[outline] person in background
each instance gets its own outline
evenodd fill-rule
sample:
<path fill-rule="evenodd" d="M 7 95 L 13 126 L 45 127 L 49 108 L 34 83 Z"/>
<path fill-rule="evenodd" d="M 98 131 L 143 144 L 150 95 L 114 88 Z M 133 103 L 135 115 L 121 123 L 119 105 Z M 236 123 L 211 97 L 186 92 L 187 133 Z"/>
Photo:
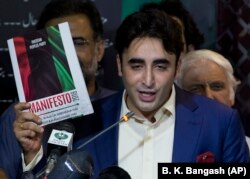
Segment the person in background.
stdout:
<path fill-rule="evenodd" d="M 232 107 L 234 103 L 235 91 L 240 82 L 236 80 L 233 74 L 233 69 L 229 61 L 217 52 L 206 49 L 200 49 L 202 50 L 197 50 L 190 52 L 184 56 L 183 61 L 180 67 L 180 74 L 177 80 L 177 84 L 182 88 L 186 90 L 197 94 L 206 96 L 212 99 L 214 99 L 230 107 Z"/>
<path fill-rule="evenodd" d="M 229 61 L 229 60 L 224 57 L 220 54 L 214 51 L 206 49 L 200 49 L 202 50 L 197 50 L 189 52 L 183 57 L 181 65 L 179 69 L 179 74 L 177 78 L 177 84 L 182 88 L 193 93 L 206 96 L 207 97 L 218 101 L 230 107 L 233 107 L 235 100 L 235 94 L 237 87 L 240 83 L 234 76 L 234 72 L 232 66 Z M 250 138 L 246 136 L 247 141 L 250 149 Z"/>
<path fill-rule="evenodd" d="M 104 53 L 103 26 L 99 12 L 93 2 L 89 1 L 81 1 L 73 0 L 75 1 L 63 0 L 54 0 L 46 5 L 41 14 L 37 24 L 37 29 L 41 29 L 53 25 L 67 21 L 69 24 L 75 47 L 79 60 L 91 101 L 96 101 L 115 93 L 115 91 L 107 89 L 99 85 L 96 80 L 96 76 L 98 64 L 103 57 Z M 20 160 L 22 151 L 19 143 L 16 139 L 13 129 L 13 122 L 16 118 L 13 106 L 12 104 L 2 115 L 0 123 L 0 167 L 4 168 L 7 174 L 10 179 L 18 178 L 21 173 L 14 169 L 21 165 Z"/>
<path fill-rule="evenodd" d="M 96 125 L 101 123 L 102 129 L 106 129 L 120 120 L 128 112 L 134 113 L 130 120 L 120 123 L 98 138 L 81 148 L 91 153 L 94 163 L 94 173 L 98 175 L 101 170 L 110 166 L 117 165 L 129 173 L 132 178 L 141 178 L 148 179 L 157 178 L 157 167 L 159 162 L 249 162 L 249 151 L 245 139 L 238 112 L 218 102 L 199 95 L 192 94 L 181 89 L 174 84 L 178 61 L 183 48 L 183 42 L 181 36 L 181 27 L 175 20 L 162 11 L 156 10 L 140 11 L 127 16 L 118 29 L 116 33 L 115 45 L 117 52 L 118 71 L 123 80 L 125 89 L 121 92 L 100 100 L 91 120 Z M 16 136 L 24 152 L 26 165 L 31 165 L 37 169 L 45 157 L 42 149 L 46 144 L 46 130 L 38 125 L 42 123 L 37 115 L 23 111 L 31 106 L 26 103 L 20 103 L 15 106 L 16 119 L 13 125 Z M 85 140 L 94 135 L 94 130 L 86 135 L 81 135 L 81 138 L 74 138 L 74 148 L 81 147 Z M 87 125 L 76 126 L 76 128 L 80 128 L 82 133 L 91 128 Z M 42 156 L 40 162 L 38 156 Z"/>
<path fill-rule="evenodd" d="M 37 29 L 41 29 L 50 26 L 56 25 L 63 22 L 68 22 L 70 27 L 71 33 L 75 47 L 79 60 L 84 77 L 87 87 L 88 92 L 91 100 L 97 100 L 104 97 L 114 93 L 114 91 L 102 87 L 98 84 L 96 80 L 96 76 L 98 68 L 98 64 L 103 58 L 105 49 L 103 37 L 103 26 L 99 11 L 92 2 L 87 0 L 80 2 L 82 1 L 55 0 L 46 5 L 41 14 L 37 24 Z"/>

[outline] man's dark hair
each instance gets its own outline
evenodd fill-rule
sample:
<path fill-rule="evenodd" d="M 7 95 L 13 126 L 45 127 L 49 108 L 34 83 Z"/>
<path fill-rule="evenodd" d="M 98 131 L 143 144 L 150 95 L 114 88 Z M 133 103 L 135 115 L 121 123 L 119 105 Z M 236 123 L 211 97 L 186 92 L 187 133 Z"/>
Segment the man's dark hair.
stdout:
<path fill-rule="evenodd" d="M 94 32 L 94 39 L 101 38 L 102 38 L 103 34 L 103 25 L 102 23 L 100 14 L 94 3 L 90 1 L 86 0 L 87 1 L 73 0 L 52 0 L 51 2 L 46 5 L 41 14 L 36 27 L 37 29 L 41 29 L 44 28 L 47 22 L 52 19 L 57 18 L 63 17 L 71 15 L 80 14 L 86 15 L 90 21 L 91 26 Z"/>
<path fill-rule="evenodd" d="M 180 19 L 182 22 L 184 26 L 184 33 L 185 39 L 187 46 L 189 45 L 193 45 L 195 49 L 199 49 L 204 42 L 204 36 L 199 30 L 196 25 L 194 20 L 190 13 L 184 8 L 182 3 L 178 0 L 162 0 L 161 2 L 157 3 L 148 3 L 144 4 L 141 8 L 141 10 L 152 9 L 158 9 L 163 11 L 169 15 L 172 16 L 174 16 Z"/>
<path fill-rule="evenodd" d="M 115 43 L 115 47 L 121 59 L 122 59 L 122 54 L 124 50 L 128 48 L 132 41 L 137 38 L 142 38 L 146 37 L 155 38 L 162 40 L 164 48 L 168 53 L 174 53 L 178 61 L 180 54 L 183 49 L 183 41 L 181 35 L 181 27 L 179 23 L 165 13 L 161 11 L 155 9 L 153 10 L 148 10 L 144 11 L 136 12 L 126 17 L 118 29 L 116 34 Z"/>

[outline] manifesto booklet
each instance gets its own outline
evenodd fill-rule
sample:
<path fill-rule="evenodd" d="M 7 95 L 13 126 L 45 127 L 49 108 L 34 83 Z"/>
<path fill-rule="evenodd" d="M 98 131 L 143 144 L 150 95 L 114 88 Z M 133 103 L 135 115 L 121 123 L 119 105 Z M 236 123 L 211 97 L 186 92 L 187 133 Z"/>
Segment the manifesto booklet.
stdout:
<path fill-rule="evenodd" d="M 29 102 L 31 105 L 30 111 L 40 116 L 44 125 L 79 116 L 93 113 L 93 110 L 81 69 L 74 46 L 69 27 L 67 22 L 48 27 L 45 29 L 35 31 L 28 34 L 14 37 L 7 41 L 17 88 L 19 100 L 21 102 Z"/>

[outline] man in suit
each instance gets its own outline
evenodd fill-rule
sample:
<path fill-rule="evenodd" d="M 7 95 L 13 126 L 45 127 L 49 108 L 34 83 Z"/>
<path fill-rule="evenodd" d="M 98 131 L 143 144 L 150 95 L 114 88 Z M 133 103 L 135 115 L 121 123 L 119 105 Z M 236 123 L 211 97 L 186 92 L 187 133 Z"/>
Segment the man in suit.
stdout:
<path fill-rule="evenodd" d="M 118 53 L 117 58 L 119 73 L 124 82 L 125 90 L 119 93 L 93 103 L 95 113 L 81 120 L 70 120 L 76 127 L 74 139 L 74 148 L 81 147 L 92 155 L 94 163 L 94 174 L 98 175 L 101 170 L 112 165 L 118 165 L 129 173 L 132 178 L 157 178 L 157 163 L 162 162 L 249 162 L 249 154 L 242 127 L 237 112 L 213 100 L 186 92 L 173 85 L 179 57 L 183 47 L 183 42 L 181 38 L 181 27 L 177 22 L 163 12 L 154 10 L 133 13 L 124 20 L 117 31 L 115 45 Z M 16 118 L 13 126 L 16 137 L 22 147 L 25 163 L 36 170 L 40 167 L 44 157 L 45 140 L 49 129 L 40 127 L 41 121 L 37 115 L 22 110 L 27 109 L 31 106 L 26 103 L 20 103 L 15 106 Z M 118 121 L 123 115 L 131 111 L 135 113 L 128 122 L 122 122 L 118 125 L 86 145 L 82 146 L 87 139 Z"/>
<path fill-rule="evenodd" d="M 177 78 L 177 84 L 182 88 L 193 93 L 205 96 L 212 99 L 216 100 L 232 108 L 235 104 L 235 94 L 239 84 L 241 82 L 234 77 L 234 71 L 230 61 L 220 54 L 214 51 L 206 49 L 201 49 L 199 50 L 191 51 L 184 56 L 181 64 L 179 68 L 179 75 Z M 250 150 L 250 137 L 246 135 L 246 140 Z M 248 126 L 242 125 L 246 128 Z M 243 122 L 245 121 L 241 118 Z"/>

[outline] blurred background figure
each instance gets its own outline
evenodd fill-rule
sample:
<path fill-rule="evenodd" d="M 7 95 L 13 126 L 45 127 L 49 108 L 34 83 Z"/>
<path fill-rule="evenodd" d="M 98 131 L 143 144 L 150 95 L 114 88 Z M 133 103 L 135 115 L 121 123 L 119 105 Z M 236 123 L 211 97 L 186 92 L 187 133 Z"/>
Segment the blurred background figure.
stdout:
<path fill-rule="evenodd" d="M 209 97 L 209 98 L 214 99 L 228 106 L 232 107 L 234 103 L 235 92 L 238 84 L 241 82 L 237 81 L 233 75 L 233 69 L 229 61 L 221 55 L 213 51 L 209 50 L 197 50 L 188 53 L 184 58 L 179 70 L 181 74 L 178 76 L 177 83 L 184 89 L 191 92 Z"/>
<path fill-rule="evenodd" d="M 192 51 L 188 53 L 183 57 L 182 62 L 179 69 L 179 74 L 177 77 L 177 84 L 182 88 L 193 93 L 206 96 L 209 98 L 216 100 L 230 107 L 233 107 L 235 102 L 235 94 L 237 87 L 240 83 L 234 76 L 234 72 L 232 66 L 229 61 L 220 54 L 214 51 L 204 49 Z M 248 136 L 247 138 L 249 147 L 250 147 L 250 142 Z"/>
<path fill-rule="evenodd" d="M 103 26 L 100 14 L 94 3 L 87 1 L 83 2 L 78 0 L 73 1 L 63 0 L 55 0 L 46 5 L 41 14 L 37 24 L 37 29 L 41 29 L 50 26 L 56 25 L 63 22 L 68 22 L 75 47 L 87 88 L 91 101 L 100 99 L 110 95 L 114 93 L 114 91 L 103 87 L 97 83 L 96 77 L 98 68 L 98 65 L 101 61 L 104 55 L 105 49 L 103 35 Z"/>

